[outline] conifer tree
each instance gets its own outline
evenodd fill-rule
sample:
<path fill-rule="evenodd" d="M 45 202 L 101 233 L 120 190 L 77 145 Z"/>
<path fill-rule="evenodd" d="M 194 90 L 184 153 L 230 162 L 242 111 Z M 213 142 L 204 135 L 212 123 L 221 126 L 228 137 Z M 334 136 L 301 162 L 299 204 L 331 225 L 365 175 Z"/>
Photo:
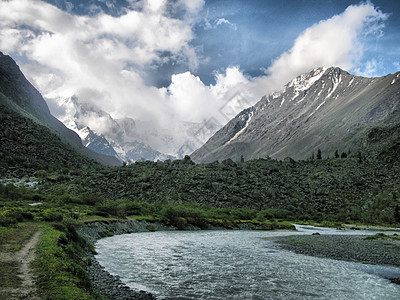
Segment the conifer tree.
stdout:
<path fill-rule="evenodd" d="M 320 149 L 318 149 L 317 154 L 317 159 L 322 159 L 322 153 Z"/>

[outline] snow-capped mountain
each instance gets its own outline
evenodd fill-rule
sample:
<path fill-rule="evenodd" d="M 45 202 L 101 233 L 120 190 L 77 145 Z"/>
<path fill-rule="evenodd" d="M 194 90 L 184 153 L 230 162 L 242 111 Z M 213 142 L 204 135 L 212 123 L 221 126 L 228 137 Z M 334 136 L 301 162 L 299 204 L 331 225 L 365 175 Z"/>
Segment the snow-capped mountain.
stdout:
<path fill-rule="evenodd" d="M 76 127 L 76 131 L 80 137 L 84 146 L 90 149 L 95 152 L 106 155 L 115 157 L 120 160 L 121 160 L 119 156 L 114 149 L 110 144 L 106 138 L 102 135 L 97 134 L 87 126 L 82 126 L 75 122 Z"/>
<path fill-rule="evenodd" d="M 247 159 L 270 156 L 278 159 L 282 159 L 288 156 L 297 159 L 307 159 L 311 153 L 320 149 L 326 154 L 332 154 L 335 150 L 346 151 L 350 148 L 359 146 L 360 140 L 358 134 L 369 126 L 383 124 L 399 118 L 400 100 L 400 73 L 377 78 L 367 78 L 352 75 L 338 68 L 319 68 L 296 78 L 284 86 L 281 90 L 264 97 L 254 106 L 244 110 L 213 136 L 209 140 L 206 144 L 191 155 L 193 160 L 199 162 L 208 162 L 230 158 L 238 161 L 242 155 Z"/>
<path fill-rule="evenodd" d="M 141 135 L 137 130 L 135 121 L 131 118 L 115 119 L 109 114 L 99 108 L 95 104 L 80 101 L 76 96 L 65 98 L 47 99 L 48 102 L 52 103 L 51 107 L 59 119 L 69 128 L 75 131 L 80 137 L 84 146 L 98 153 L 114 156 L 123 161 L 152 160 L 152 161 L 159 160 L 173 159 L 173 156 L 161 153 L 141 141 Z M 57 115 L 56 112 L 62 112 Z M 57 104 L 58 108 L 54 109 Z"/>
<path fill-rule="evenodd" d="M 69 128 L 75 131 L 81 138 L 84 145 L 94 151 L 100 153 L 114 156 L 123 161 L 128 161 L 149 160 L 153 161 L 171 159 L 180 159 L 202 146 L 221 126 L 220 124 L 211 122 L 202 123 L 181 122 L 181 123 L 176 122 L 167 128 L 159 126 L 155 126 L 154 122 L 135 120 L 131 118 L 115 119 L 108 113 L 91 103 L 87 103 L 82 101 L 75 96 L 65 98 L 47 99 L 54 114 Z"/>

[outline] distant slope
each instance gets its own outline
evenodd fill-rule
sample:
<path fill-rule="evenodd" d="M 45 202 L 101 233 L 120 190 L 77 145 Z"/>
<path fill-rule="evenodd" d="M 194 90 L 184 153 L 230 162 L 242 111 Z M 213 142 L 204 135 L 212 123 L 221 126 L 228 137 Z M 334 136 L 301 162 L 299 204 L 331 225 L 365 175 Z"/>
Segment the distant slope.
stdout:
<path fill-rule="evenodd" d="M 338 68 L 316 69 L 291 81 L 280 91 L 264 97 L 254 106 L 245 110 L 240 113 L 212 137 L 199 149 L 190 156 L 195 162 L 209 162 L 230 158 L 237 161 L 243 155 L 246 160 L 256 158 L 269 156 L 273 158 L 282 159 L 289 156 L 295 159 L 305 159 L 318 149 L 322 150 L 325 155 L 332 155 L 335 150 L 343 151 L 360 147 L 362 137 L 372 128 L 379 126 L 392 125 L 400 122 L 400 72 L 395 74 L 377 78 L 365 78 L 352 75 Z"/>
<path fill-rule="evenodd" d="M 3 109 L 14 111 L 17 115 L 13 114 L 13 116 L 19 115 L 23 118 L 28 118 L 52 131 L 58 135 L 64 143 L 69 144 L 74 150 L 79 152 L 81 155 L 85 155 L 99 162 L 110 165 L 119 165 L 120 163 L 117 159 L 95 153 L 84 147 L 78 135 L 64 126 L 61 122 L 51 115 L 46 103 L 40 94 L 29 82 L 24 76 L 15 62 L 8 56 L 0 52 L 0 103 Z M 2 124 L 3 129 L 7 124 Z M 9 130 L 13 129 L 7 126 Z M 3 122 L 7 120 L 2 119 Z"/>

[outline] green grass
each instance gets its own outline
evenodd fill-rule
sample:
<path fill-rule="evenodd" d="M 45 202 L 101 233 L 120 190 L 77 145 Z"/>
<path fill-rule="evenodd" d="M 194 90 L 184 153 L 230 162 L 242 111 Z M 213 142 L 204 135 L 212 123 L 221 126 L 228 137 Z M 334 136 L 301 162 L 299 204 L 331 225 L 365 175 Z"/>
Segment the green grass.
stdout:
<path fill-rule="evenodd" d="M 151 215 L 143 215 L 145 216 L 139 215 L 131 215 L 133 216 L 129 216 L 129 218 L 134 219 L 139 221 L 143 221 L 144 219 L 144 221 L 155 222 L 160 220 L 156 217 Z"/>
<path fill-rule="evenodd" d="M 87 275 L 84 270 L 83 266 L 77 263 L 77 259 L 72 257 L 79 251 L 79 247 L 76 242 L 66 240 L 66 233 L 58 230 L 50 226 L 46 226 L 39 240 L 36 251 L 37 257 L 33 263 L 35 274 L 37 277 L 37 285 L 39 296 L 43 299 L 61 299 L 59 300 L 80 299 L 86 300 L 93 299 L 104 299 L 92 290 Z"/>
<path fill-rule="evenodd" d="M 18 251 L 22 248 L 24 243 L 33 235 L 33 233 L 37 231 L 39 224 L 34 222 L 25 222 L 16 224 L 10 227 L 0 227 L 0 251 L 7 251 L 14 252 Z"/>
<path fill-rule="evenodd" d="M 18 275 L 19 271 L 19 266 L 18 262 L 14 261 L 0 261 L 0 288 L 18 288 L 21 284 L 22 280 L 21 279 Z"/>

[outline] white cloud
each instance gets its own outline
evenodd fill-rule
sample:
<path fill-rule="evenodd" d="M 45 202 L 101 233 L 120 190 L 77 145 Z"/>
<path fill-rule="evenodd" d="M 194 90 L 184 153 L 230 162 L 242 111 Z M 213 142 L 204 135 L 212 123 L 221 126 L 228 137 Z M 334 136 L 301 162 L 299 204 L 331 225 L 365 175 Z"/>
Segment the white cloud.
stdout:
<path fill-rule="evenodd" d="M 231 23 L 230 21 L 224 18 L 220 18 L 216 20 L 215 21 L 215 27 L 216 27 L 223 24 L 229 25 L 233 30 L 237 30 L 237 28 L 236 24 Z"/>
<path fill-rule="evenodd" d="M 94 101 L 103 108 L 117 115 L 130 114 L 135 117 L 149 117 L 163 105 L 163 91 L 145 85 L 140 75 L 148 66 L 167 58 L 160 58 L 160 53 L 169 53 L 171 58 L 187 64 L 194 69 L 199 65 L 196 51 L 188 44 L 193 38 L 192 25 L 194 17 L 204 4 L 204 0 L 190 1 L 177 1 L 172 4 L 184 11 L 185 15 L 179 19 L 169 17 L 165 0 L 156 1 L 145 0 L 133 4 L 142 8 L 138 10 L 127 10 L 125 14 L 115 17 L 101 13 L 92 17 L 72 15 L 42 1 L 34 0 L 12 0 L 0 2 L 0 49 L 6 52 L 25 56 L 28 62 L 23 64 L 23 69 L 45 95 L 49 97 L 70 96 L 83 89 L 95 90 L 102 94 L 108 94 L 110 97 L 97 97 Z"/>
<path fill-rule="evenodd" d="M 365 4 L 355 5 L 349 6 L 342 14 L 336 15 L 329 19 L 320 22 L 308 28 L 301 34 L 297 37 L 292 48 L 277 58 L 267 70 L 267 76 L 257 80 L 255 88 L 258 93 L 262 95 L 277 89 L 298 75 L 305 73 L 315 68 L 323 66 L 337 66 L 350 71 L 357 66 L 363 54 L 363 47 L 362 38 L 367 35 L 376 34 L 381 37 L 381 31 L 388 16 L 375 8 L 370 2 Z"/>
<path fill-rule="evenodd" d="M 22 68 L 44 95 L 50 98 L 67 97 L 76 94 L 85 101 L 93 103 L 116 117 L 132 117 L 136 119 L 151 120 L 154 126 L 174 127 L 179 121 L 201 122 L 212 117 L 223 123 L 228 122 L 226 110 L 236 113 L 258 101 L 260 97 L 277 89 L 298 75 L 320 66 L 337 66 L 347 69 L 355 68 L 362 57 L 362 38 L 366 35 L 380 33 L 387 16 L 368 3 L 349 7 L 342 13 L 312 26 L 299 35 L 291 49 L 280 56 L 266 70 L 266 76 L 250 79 L 243 75 L 238 66 L 228 68 L 222 73 L 215 73 L 216 84 L 207 86 L 200 79 L 189 72 L 173 75 L 171 85 L 167 88 L 158 88 L 145 85 L 142 75 L 149 66 L 172 58 L 195 69 L 199 62 L 195 49 L 189 43 L 194 38 L 193 27 L 204 4 L 204 0 L 183 1 L 152 0 L 132 1 L 132 7 L 119 17 L 115 17 L 101 13 L 92 17 L 72 15 L 42 1 L 35 0 L 0 1 L 0 50 L 25 57 Z M 235 26 L 228 20 L 220 18 L 213 23 L 213 27 L 223 25 Z M 169 17 L 168 13 L 171 9 L 185 14 L 179 19 Z M 373 72 L 373 61 L 365 68 L 365 72 Z M 171 53 L 167 58 L 159 53 Z"/>
<path fill-rule="evenodd" d="M 364 67 L 362 71 L 360 68 L 358 68 L 354 69 L 354 71 L 357 75 L 367 77 L 373 77 L 376 73 L 378 69 L 378 64 L 375 58 L 366 62 Z"/>
<path fill-rule="evenodd" d="M 224 74 L 219 73 L 215 73 L 216 85 L 205 86 L 199 77 L 193 75 L 189 72 L 173 75 L 171 84 L 166 91 L 166 96 L 170 105 L 170 110 L 175 112 L 175 118 L 186 121 L 199 122 L 203 122 L 212 117 L 220 123 L 224 125 L 227 121 L 224 112 L 228 111 L 235 114 L 248 107 L 249 103 L 246 103 L 246 106 L 237 106 L 237 103 L 231 102 L 231 98 L 236 94 L 240 92 L 244 95 L 248 95 L 246 88 L 250 80 L 244 76 L 238 67 L 228 67 Z"/>

